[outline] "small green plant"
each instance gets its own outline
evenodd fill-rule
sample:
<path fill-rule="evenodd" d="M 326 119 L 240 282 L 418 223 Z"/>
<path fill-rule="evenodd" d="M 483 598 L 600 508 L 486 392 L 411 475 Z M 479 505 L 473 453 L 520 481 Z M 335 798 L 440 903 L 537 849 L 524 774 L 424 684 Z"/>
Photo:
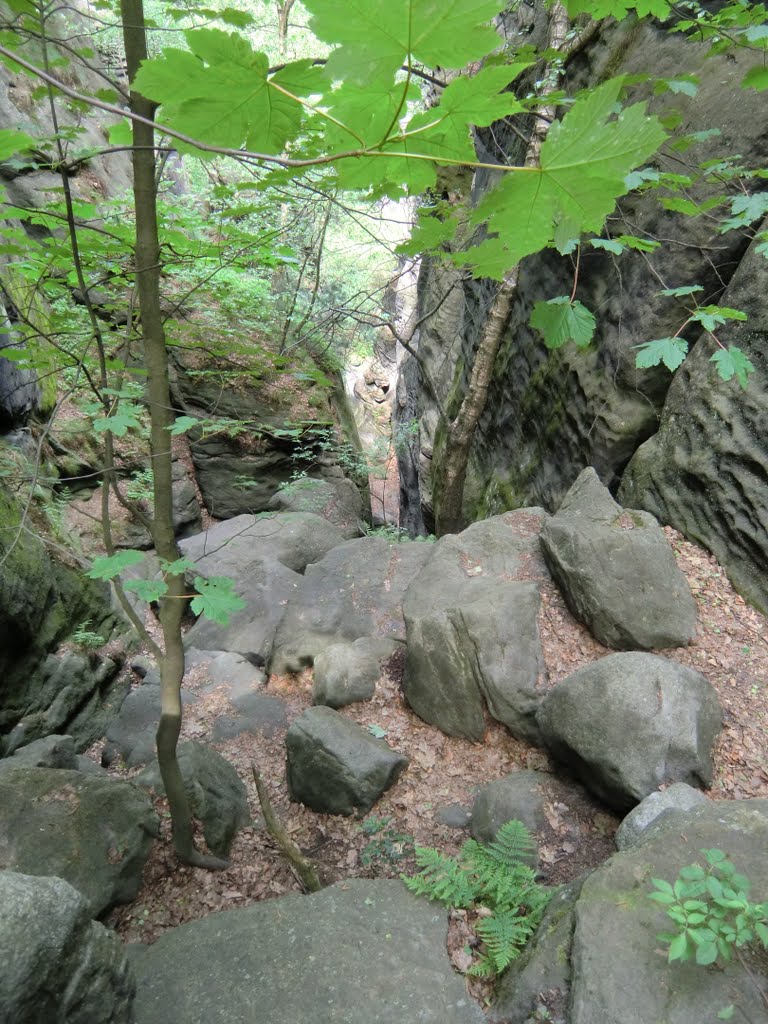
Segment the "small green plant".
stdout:
<path fill-rule="evenodd" d="M 371 838 L 361 852 L 360 857 L 361 863 L 367 866 L 378 864 L 394 864 L 414 854 L 414 840 L 408 833 L 399 832 L 391 823 L 392 819 L 388 817 L 369 816 L 361 825 L 359 830 Z"/>
<path fill-rule="evenodd" d="M 517 957 L 538 925 L 551 896 L 551 891 L 538 883 L 530 862 L 535 850 L 535 843 L 524 825 L 518 821 L 509 821 L 502 826 L 493 842 L 484 845 L 471 838 L 464 843 L 457 859 L 432 848 L 416 847 L 416 862 L 423 870 L 413 877 L 401 876 L 410 891 L 458 909 L 482 910 L 486 915 L 477 922 L 476 929 L 484 947 L 477 962 L 471 966 L 468 973 L 479 976 L 498 975 Z"/>
<path fill-rule="evenodd" d="M 86 620 L 77 627 L 73 632 L 71 636 L 72 642 L 78 647 L 88 650 L 94 650 L 104 646 L 106 642 L 105 638 L 98 633 L 90 629 L 91 624 L 91 620 Z"/>
<path fill-rule="evenodd" d="M 698 964 L 707 965 L 720 960 L 730 962 L 741 948 L 757 940 L 768 949 L 768 902 L 752 903 L 749 898 L 750 882 L 746 876 L 740 874 L 724 852 L 718 849 L 702 849 L 706 867 L 697 862 L 682 868 L 674 884 L 660 879 L 652 879 L 655 890 L 648 897 L 663 906 L 675 929 L 658 937 L 668 945 L 668 960 L 694 961 Z"/>
<path fill-rule="evenodd" d="M 125 493 L 127 497 L 134 501 L 138 501 L 142 500 L 151 503 L 153 502 L 153 476 L 151 468 L 144 468 L 134 473 L 126 483 L 125 488 Z"/>

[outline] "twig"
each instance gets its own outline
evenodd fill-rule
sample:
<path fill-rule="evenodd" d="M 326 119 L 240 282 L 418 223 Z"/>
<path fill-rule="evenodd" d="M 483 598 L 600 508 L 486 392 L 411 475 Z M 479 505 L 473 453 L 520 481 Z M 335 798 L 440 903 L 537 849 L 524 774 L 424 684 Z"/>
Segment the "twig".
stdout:
<path fill-rule="evenodd" d="M 319 891 L 322 887 L 314 864 L 304 856 L 297 844 L 291 839 L 276 816 L 267 791 L 259 773 L 252 763 L 251 768 L 258 796 L 261 809 L 269 835 L 274 839 L 281 851 L 295 869 L 305 890 L 309 892 Z"/>

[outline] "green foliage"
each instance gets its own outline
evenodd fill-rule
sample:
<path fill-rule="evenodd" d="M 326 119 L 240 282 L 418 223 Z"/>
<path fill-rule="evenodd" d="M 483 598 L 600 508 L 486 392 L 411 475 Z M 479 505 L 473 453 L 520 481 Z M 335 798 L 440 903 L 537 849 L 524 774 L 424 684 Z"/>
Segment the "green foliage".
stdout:
<path fill-rule="evenodd" d="M 644 104 L 635 104 L 614 116 L 624 80 L 617 78 L 604 83 L 575 102 L 562 121 L 554 121 L 541 148 L 540 167 L 523 169 L 505 176 L 499 185 L 480 202 L 474 216 L 476 223 L 484 222 L 497 237 L 470 249 L 462 260 L 474 265 L 476 274 L 498 277 L 525 256 L 553 243 L 560 250 L 581 233 L 600 231 L 617 198 L 626 191 L 625 176 L 655 152 L 666 136 L 657 119 L 646 115 Z M 513 210 L 526 210 L 525 220 L 511 224 Z"/>
<path fill-rule="evenodd" d="M 413 877 L 401 876 L 409 890 L 450 907 L 469 909 L 484 908 L 486 915 L 476 927 L 486 947 L 479 960 L 470 969 L 470 973 L 480 975 L 498 975 L 517 956 L 537 927 L 551 895 L 547 889 L 537 883 L 535 873 L 528 863 L 535 853 L 535 844 L 525 826 L 520 821 L 511 821 L 504 824 L 492 842 L 484 845 L 472 839 L 464 843 L 458 858 L 448 856 L 433 848 L 416 847 L 416 863 L 423 870 Z"/>
<path fill-rule="evenodd" d="M 589 346 L 593 336 L 596 324 L 595 317 L 582 303 L 567 296 L 560 296 L 547 301 L 540 301 L 535 304 L 530 320 L 530 325 L 541 333 L 548 348 L 553 349 L 560 347 L 569 341 L 573 341 L 579 349 Z"/>
<path fill-rule="evenodd" d="M 648 368 L 663 364 L 671 371 L 675 371 L 683 362 L 688 352 L 688 342 L 678 335 L 691 323 L 700 323 L 719 346 L 709 360 L 714 363 L 719 377 L 726 382 L 735 377 L 743 389 L 747 387 L 749 375 L 756 369 L 748 357 L 736 346 L 724 346 L 713 332 L 729 320 L 745 321 L 747 317 L 743 311 L 714 305 L 696 306 L 689 313 L 687 318 L 675 336 L 654 340 L 637 346 L 636 367 Z M 662 290 L 661 295 L 676 298 L 685 298 L 703 290 L 698 284 Z"/>
<path fill-rule="evenodd" d="M 392 824 L 392 817 L 378 817 L 372 815 L 365 819 L 359 828 L 360 832 L 371 838 L 360 853 L 360 862 L 367 866 L 380 865 L 394 865 L 412 855 L 414 851 L 414 842 L 412 836 L 399 830 Z"/>
<path fill-rule="evenodd" d="M 104 646 L 106 642 L 105 638 L 100 634 L 91 629 L 91 620 L 86 620 L 77 627 L 73 632 L 71 636 L 72 642 L 77 646 L 87 650 L 94 650 Z"/>
<path fill-rule="evenodd" d="M 234 580 L 224 577 L 212 577 L 207 579 L 197 576 L 193 582 L 197 593 L 192 599 L 191 607 L 195 614 L 203 615 L 212 621 L 224 625 L 228 623 L 230 615 L 246 607 L 246 602 L 234 592 Z"/>
<path fill-rule="evenodd" d="M 85 574 L 88 578 L 99 580 L 110 581 L 117 578 L 126 569 L 143 561 L 145 556 L 140 550 L 127 549 L 118 552 L 111 556 L 102 556 L 94 558 L 91 569 Z"/>
<path fill-rule="evenodd" d="M 746 876 L 740 874 L 724 852 L 718 849 L 702 849 L 706 864 L 694 863 L 682 868 L 674 884 L 660 879 L 652 879 L 655 891 L 649 894 L 649 898 L 662 905 L 675 927 L 674 931 L 662 934 L 659 939 L 668 944 L 668 960 L 694 961 L 703 966 L 720 960 L 728 962 L 733 959 L 735 951 L 753 942 L 758 942 L 768 949 L 768 902 L 752 903 L 749 898 L 750 882 Z"/>
<path fill-rule="evenodd" d="M 711 357 L 711 361 L 715 363 L 718 374 L 723 381 L 729 381 L 735 376 L 742 388 L 747 389 L 749 376 L 755 369 L 754 365 L 740 349 L 734 346 L 730 346 L 726 349 L 720 347 Z"/>
<path fill-rule="evenodd" d="M 649 368 L 663 363 L 672 373 L 681 365 L 685 358 L 688 350 L 688 341 L 679 337 L 670 337 L 651 341 L 636 347 L 638 352 L 635 365 L 639 368 Z"/>

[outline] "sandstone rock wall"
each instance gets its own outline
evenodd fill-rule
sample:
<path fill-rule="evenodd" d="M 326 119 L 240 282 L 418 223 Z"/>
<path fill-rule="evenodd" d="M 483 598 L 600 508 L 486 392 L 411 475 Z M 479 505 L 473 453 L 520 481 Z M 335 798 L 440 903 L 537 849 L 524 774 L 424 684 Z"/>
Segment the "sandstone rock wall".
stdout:
<path fill-rule="evenodd" d="M 737 297 L 725 292 L 745 256 L 754 269 L 741 272 L 753 278 L 760 272 L 760 258 L 749 254 L 749 232 L 718 233 L 716 219 L 686 216 L 661 208 L 656 197 L 634 193 L 619 203 L 604 235 L 634 234 L 665 240 L 653 254 L 627 251 L 618 256 L 582 247 L 576 297 L 596 313 L 598 325 L 594 343 L 586 353 L 569 348 L 550 353 L 528 323 L 535 302 L 572 292 L 574 273 L 573 259 L 548 251 L 523 261 L 518 295 L 499 356 L 487 406 L 474 445 L 465 494 L 464 514 L 467 522 L 511 508 L 539 504 L 553 511 L 580 471 L 590 464 L 615 492 L 636 449 L 662 430 L 646 450 L 665 465 L 654 469 L 653 483 L 641 476 L 639 456 L 627 480 L 626 504 L 647 509 L 713 549 L 753 599 L 768 603 L 767 542 L 755 510 L 768 505 L 768 485 L 764 458 L 758 454 L 766 384 L 764 370 L 758 369 L 745 396 L 737 385 L 715 381 L 706 341 L 686 333 L 694 351 L 671 396 L 709 426 L 685 425 L 686 465 L 710 463 L 704 478 L 696 472 L 678 494 L 674 488 L 682 457 L 671 439 L 671 409 L 664 406 L 672 378 L 666 368 L 635 369 L 635 345 L 674 334 L 687 317 L 683 306 L 659 291 L 688 284 L 702 285 L 702 302 L 741 306 L 751 314 L 749 323 L 723 335 L 746 348 L 758 367 L 764 342 L 764 288 L 744 286 Z M 605 30 L 568 67 L 571 87 L 589 86 L 620 73 L 649 72 L 664 78 L 689 73 L 700 80 L 696 97 L 669 94 L 649 100 L 655 113 L 681 113 L 675 136 L 716 128 L 719 133 L 678 152 L 667 147 L 654 163 L 660 171 L 693 174 L 698 163 L 725 153 L 739 153 L 745 166 L 763 166 L 768 156 L 768 111 L 762 94 L 738 87 L 746 66 L 739 55 L 704 59 L 707 50 L 650 24 L 638 25 L 630 19 Z M 406 358 L 399 390 L 400 405 L 420 419 L 420 443 L 402 460 L 401 475 L 406 482 L 401 521 L 430 530 L 432 523 L 432 491 L 441 460 L 451 457 L 441 446 L 438 404 L 423 380 L 428 373 L 448 414 L 454 414 L 465 388 L 494 287 L 490 282 L 463 280 L 417 339 L 423 367 Z M 447 291 L 446 273 L 428 263 L 421 274 L 420 310 L 433 308 Z M 499 157 L 501 148 L 519 161 L 519 139 L 495 125 L 492 133 L 480 133 L 479 145 L 485 159 Z M 697 184 L 687 193 L 697 201 L 723 191 L 722 183 Z M 746 583 L 748 558 L 764 581 L 759 587 Z M 489 186 L 488 174 L 476 175 L 474 196 Z M 728 421 L 722 446 L 711 449 L 726 416 Z M 642 85 L 636 98 L 647 99 L 653 86 Z M 727 472 L 716 470 L 727 451 Z"/>

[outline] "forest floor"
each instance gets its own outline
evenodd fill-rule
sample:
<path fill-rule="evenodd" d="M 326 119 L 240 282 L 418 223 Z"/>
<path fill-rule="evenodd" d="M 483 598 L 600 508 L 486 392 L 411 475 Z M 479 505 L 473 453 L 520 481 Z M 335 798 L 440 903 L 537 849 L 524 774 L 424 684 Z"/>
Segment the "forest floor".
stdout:
<path fill-rule="evenodd" d="M 217 874 L 177 865 L 169 840 L 169 823 L 163 801 L 158 801 L 165 841 L 156 843 L 145 868 L 143 886 L 135 903 L 114 910 L 109 922 L 126 941 L 151 943 L 166 929 L 205 915 L 302 890 L 299 882 L 263 827 L 250 766 L 260 771 L 274 805 L 291 836 L 316 863 L 325 882 L 352 877 L 394 877 L 414 870 L 413 844 L 456 853 L 468 833 L 443 823 L 437 812 L 453 804 L 470 808 L 476 788 L 519 768 L 558 772 L 545 751 L 512 738 L 503 727 L 489 719 L 483 744 L 448 737 L 422 722 L 405 704 L 399 687 L 403 659 L 396 656 L 379 682 L 374 700 L 344 708 L 344 714 L 386 738 L 388 744 L 410 757 L 410 767 L 364 820 L 319 814 L 287 800 L 284 731 L 268 739 L 244 733 L 215 747 L 237 770 L 248 790 L 255 824 L 240 831 L 232 846 L 229 868 Z M 737 595 L 715 559 L 668 527 L 666 533 L 699 607 L 697 637 L 689 647 L 663 653 L 703 673 L 715 687 L 724 711 L 724 726 L 714 750 L 714 779 L 709 795 L 720 800 L 768 796 L 768 621 Z M 613 837 L 619 819 L 587 796 L 547 806 L 547 827 L 538 835 L 542 880 L 548 884 L 560 884 L 601 863 L 615 851 Z M 554 584 L 543 581 L 540 625 L 548 688 L 581 666 L 610 653 L 573 619 Z M 206 742 L 217 716 L 233 713 L 224 686 L 200 697 L 186 708 L 182 736 Z M 297 676 L 269 678 L 264 692 L 283 698 L 290 722 L 310 706 L 312 678 L 310 669 Z M 448 949 L 458 970 L 467 968 L 463 931 L 454 927 Z M 192 692 L 204 682 L 193 670 L 184 681 Z"/>

